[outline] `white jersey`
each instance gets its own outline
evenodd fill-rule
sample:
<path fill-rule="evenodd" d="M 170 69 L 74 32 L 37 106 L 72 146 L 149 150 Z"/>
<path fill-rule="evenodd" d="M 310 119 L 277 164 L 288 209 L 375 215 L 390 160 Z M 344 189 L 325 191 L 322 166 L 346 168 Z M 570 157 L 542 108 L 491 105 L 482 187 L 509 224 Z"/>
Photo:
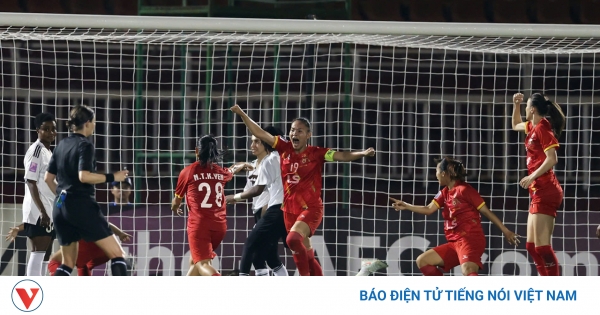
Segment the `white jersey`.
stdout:
<path fill-rule="evenodd" d="M 52 221 L 52 214 L 53 202 L 55 198 L 55 194 L 50 189 L 44 180 L 44 177 L 49 165 L 52 154 L 52 152 L 48 149 L 38 140 L 30 146 L 25 155 L 24 162 L 25 172 L 24 181 L 30 180 L 35 181 L 38 189 L 40 198 L 44 206 L 46 212 Z M 40 211 L 34 202 L 27 184 L 25 184 L 25 194 L 23 204 L 23 223 L 36 224 L 41 215 Z"/>
<path fill-rule="evenodd" d="M 266 187 L 259 196 L 253 197 L 252 201 L 252 205 L 253 213 L 255 213 L 262 209 L 266 205 L 268 204 L 269 198 L 269 194 Z M 249 189 L 256 185 L 256 181 L 258 174 L 259 168 L 262 167 L 262 162 L 257 168 L 256 164 L 257 160 L 250 162 L 254 169 L 248 173 L 248 177 L 244 191 Z"/>
<path fill-rule="evenodd" d="M 275 205 L 279 205 L 283 203 L 284 193 L 281 174 L 280 161 L 280 157 L 278 151 L 274 151 L 265 157 L 261 163 L 258 174 L 258 177 L 256 181 L 256 185 L 265 185 L 265 189 L 268 190 L 270 198 L 268 202 L 268 207 Z"/>

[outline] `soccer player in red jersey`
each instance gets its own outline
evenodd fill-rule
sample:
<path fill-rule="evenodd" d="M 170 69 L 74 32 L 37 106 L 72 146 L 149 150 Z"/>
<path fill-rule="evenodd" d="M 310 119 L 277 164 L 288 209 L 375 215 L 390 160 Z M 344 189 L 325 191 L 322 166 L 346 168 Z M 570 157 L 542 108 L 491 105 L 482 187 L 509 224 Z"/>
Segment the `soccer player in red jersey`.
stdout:
<path fill-rule="evenodd" d="M 559 264 L 551 245 L 551 237 L 553 232 L 557 211 L 563 200 L 563 191 L 553 171 L 553 166 L 557 164 L 558 159 L 556 150 L 559 146 L 558 140 L 564 128 L 565 122 L 565 117 L 559 105 L 551 101 L 543 94 L 535 93 L 528 99 L 526 109 L 526 122 L 522 121 L 520 106 L 524 99 L 523 94 L 518 93 L 513 96 L 514 103 L 512 121 L 512 128 L 516 131 L 522 131 L 526 133 L 525 144 L 527 155 L 527 162 L 528 175 L 521 179 L 520 186 L 529 190 L 531 200 L 527 225 L 527 238 L 526 249 L 533 259 L 540 276 L 559 276 Z"/>
<path fill-rule="evenodd" d="M 293 253 L 293 258 L 301 276 L 323 276 L 321 267 L 315 257 L 310 238 L 322 221 L 323 213 L 323 205 L 321 197 L 323 164 L 327 161 L 354 161 L 366 156 L 374 156 L 376 151 L 372 148 L 358 152 L 337 152 L 331 149 L 308 145 L 311 134 L 310 122 L 304 118 L 296 118 L 292 123 L 289 135 L 291 142 L 281 137 L 276 137 L 265 131 L 245 113 L 239 106 L 235 105 L 231 110 L 240 116 L 252 134 L 278 151 L 280 155 L 281 174 L 284 187 L 284 200 L 282 206 L 284 213 L 284 222 L 289 233 L 286 240 L 288 246 Z"/>
<path fill-rule="evenodd" d="M 396 211 L 407 210 L 426 215 L 430 215 L 443 207 L 442 215 L 444 219 L 444 229 L 447 243 L 428 250 L 417 257 L 416 262 L 418 267 L 425 276 L 440 276 L 444 275 L 438 268 L 448 271 L 460 264 L 463 275 L 468 276 L 478 276 L 478 270 L 483 268 L 481 261 L 481 257 L 485 250 L 486 241 L 481 224 L 481 213 L 485 216 L 500 229 L 509 243 L 516 246 L 519 242 L 518 236 L 503 225 L 499 218 L 489 210 L 481 196 L 472 186 L 465 182 L 466 171 L 464 165 L 459 161 L 447 157 L 440 160 L 436 168 L 436 176 L 441 186 L 445 186 L 434 198 L 428 206 L 417 206 L 389 197 L 393 202 L 393 207 Z"/>
<path fill-rule="evenodd" d="M 78 254 L 76 264 L 79 276 L 91 276 L 91 270 L 97 266 L 104 264 L 110 260 L 103 250 L 98 247 L 94 242 L 87 242 L 83 240 L 79 240 Z M 51 276 L 54 276 L 55 271 L 62 264 L 62 253 L 59 249 L 49 258 L 48 270 Z M 130 240 L 131 236 L 109 222 L 110 228 L 113 232 L 122 242 L 126 242 Z M 7 241 L 12 242 L 16 237 L 19 231 L 24 230 L 24 226 L 22 223 L 21 225 L 11 228 L 6 238 Z"/>
<path fill-rule="evenodd" d="M 217 140 L 211 135 L 207 135 L 198 140 L 196 151 L 197 161 L 186 167 L 182 170 L 179 176 L 174 198 L 172 202 L 172 211 L 182 216 L 183 211 L 180 207 L 183 198 L 186 198 L 189 211 L 187 233 L 194 267 L 190 268 L 188 275 L 215 276 L 221 275 L 210 263 L 216 255 L 214 251 L 221 243 L 227 230 L 226 213 L 226 206 L 224 190 L 224 185 L 233 178 L 234 170 L 221 167 L 218 163 L 221 159 L 223 153 L 217 149 Z"/>

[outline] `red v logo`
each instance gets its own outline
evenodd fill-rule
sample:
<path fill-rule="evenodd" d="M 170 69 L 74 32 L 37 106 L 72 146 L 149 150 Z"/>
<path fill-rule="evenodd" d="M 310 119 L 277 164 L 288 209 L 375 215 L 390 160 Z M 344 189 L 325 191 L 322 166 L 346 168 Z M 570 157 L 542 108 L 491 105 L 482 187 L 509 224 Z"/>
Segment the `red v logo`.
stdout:
<path fill-rule="evenodd" d="M 39 288 L 31 288 L 32 296 L 30 297 L 26 290 L 22 288 L 17 288 L 15 289 L 24 305 L 28 310 L 30 306 L 33 301 L 39 290 Z"/>

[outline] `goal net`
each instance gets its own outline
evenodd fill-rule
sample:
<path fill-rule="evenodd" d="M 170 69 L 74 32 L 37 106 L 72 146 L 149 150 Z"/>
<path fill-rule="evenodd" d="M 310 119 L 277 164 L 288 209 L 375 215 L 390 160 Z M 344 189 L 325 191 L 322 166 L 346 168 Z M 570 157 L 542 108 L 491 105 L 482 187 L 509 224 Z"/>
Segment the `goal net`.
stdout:
<path fill-rule="evenodd" d="M 447 154 L 463 161 L 469 172 L 468 179 L 509 229 L 526 236 L 529 195 L 517 182 L 526 175 L 524 135 L 511 130 L 512 94 L 543 91 L 560 104 L 567 118 L 555 169 L 565 193 L 564 203 L 559 212 L 552 242 L 565 275 L 598 275 L 600 243 L 595 236 L 600 214 L 591 206 L 600 193 L 599 155 L 600 127 L 596 72 L 600 41 L 590 35 L 594 27 L 538 29 L 539 33 L 513 25 L 488 25 L 304 21 L 115 17 L 0 14 L 0 55 L 2 156 L 0 234 L 21 222 L 21 205 L 24 193 L 23 160 L 26 149 L 37 139 L 32 118 L 43 110 L 57 115 L 58 143 L 68 135 L 65 124 L 71 106 L 85 104 L 95 108 L 97 123 L 94 138 L 99 172 L 114 172 L 127 166 L 133 179 L 128 205 L 115 205 L 112 187 L 97 184 L 97 198 L 110 221 L 132 235 L 132 242 L 122 244 L 132 261 L 133 275 L 182 275 L 190 267 L 185 217 L 174 216 L 169 208 L 179 170 L 195 160 L 194 149 L 196 138 L 211 132 L 230 153 L 224 164 L 251 160 L 249 131 L 228 109 L 237 103 L 262 125 L 275 125 L 287 131 L 292 118 L 304 116 L 313 122 L 312 144 L 342 150 L 377 149 L 377 156 L 350 163 L 328 163 L 324 169 L 323 198 L 325 209 L 324 221 L 311 240 L 326 275 L 355 275 L 363 258 L 378 258 L 390 264 L 382 275 L 419 275 L 414 259 L 425 250 L 445 242 L 441 212 L 426 216 L 391 209 L 389 195 L 420 206 L 429 203 L 440 188 L 435 176 L 434 158 Z M 523 242 L 517 248 L 508 245 L 500 231 L 484 217 L 483 224 L 488 246 L 483 258 L 485 275 L 533 275 L 537 273 Z M 255 222 L 247 204 L 228 206 L 228 231 L 214 264 L 224 273 L 237 269 L 246 237 Z M 12 243 L 0 242 L 2 260 L 0 270 L 1 275 L 24 275 L 28 248 L 25 236 Z M 226 186 L 226 194 L 242 191 L 247 179 L 242 173 Z M 280 249 L 292 274 L 296 269 L 288 250 Z M 106 268 L 98 267 L 93 274 L 104 275 Z"/>

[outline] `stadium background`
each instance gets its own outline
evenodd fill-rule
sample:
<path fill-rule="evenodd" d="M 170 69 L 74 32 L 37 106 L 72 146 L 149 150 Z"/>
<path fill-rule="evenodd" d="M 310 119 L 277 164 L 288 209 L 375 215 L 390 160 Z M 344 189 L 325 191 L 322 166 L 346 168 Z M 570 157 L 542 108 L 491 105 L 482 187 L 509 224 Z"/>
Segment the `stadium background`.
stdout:
<path fill-rule="evenodd" d="M 476 174 L 471 180 L 498 215 L 524 236 L 528 195 L 515 184 L 525 173 L 522 137 L 509 129 L 512 94 L 530 87 L 555 96 L 560 103 L 582 103 L 567 109 L 568 122 L 556 169 L 565 190 L 565 211 L 559 219 L 553 246 L 572 264 L 581 264 L 564 274 L 597 275 L 600 243 L 592 237 L 600 216 L 594 206 L 599 195 L 599 135 L 598 106 L 593 101 L 597 88 L 595 55 L 542 55 L 526 61 L 523 56 L 422 49 L 414 50 L 353 44 L 351 65 L 344 45 L 300 45 L 276 51 L 274 47 L 210 45 L 189 46 L 186 59 L 175 46 L 149 45 L 143 49 L 144 85 L 136 86 L 136 46 L 124 43 L 118 47 L 60 42 L 0 43 L 2 101 L 2 205 L 22 203 L 22 156 L 35 137 L 29 117 L 43 109 L 56 113 L 60 140 L 67 134 L 63 123 L 71 103 L 93 104 L 97 112 L 96 143 L 99 170 L 115 171 L 115 164 L 133 170 L 135 195 L 133 210 L 105 207 L 112 222 L 135 234 L 133 243 L 125 247 L 135 255 L 138 275 L 179 275 L 185 266 L 184 218 L 173 218 L 168 208 L 177 171 L 190 160 L 195 135 L 211 132 L 224 137 L 222 143 L 234 151 L 228 162 L 246 159 L 247 131 L 226 109 L 236 101 L 258 121 L 274 121 L 286 131 L 290 120 L 300 114 L 314 121 L 313 145 L 359 149 L 374 146 L 379 152 L 376 160 L 352 164 L 327 166 L 324 186 L 325 220 L 315 239 L 317 254 L 327 274 L 345 275 L 356 270 L 361 257 L 394 258 L 401 261 L 387 270 L 387 274 L 419 274 L 412 260 L 423 248 L 444 242 L 439 219 L 394 213 L 387 208 L 387 194 L 401 196 L 411 203 L 424 204 L 439 190 L 433 174 L 433 158 L 443 153 L 460 157 Z M 6 1 L 0 5 L 0 10 L 46 13 L 159 15 L 277 18 L 305 18 L 308 13 L 324 19 L 382 20 L 393 21 L 600 24 L 591 4 L 600 7 L 599 1 L 552 1 L 552 6 L 541 5 L 548 1 L 314 1 L 319 3 L 285 5 L 250 1 L 214 1 L 209 8 L 189 0 L 186 8 L 173 1 Z M 247 231 L 253 223 L 244 206 L 228 207 L 230 231 L 224 242 L 219 263 L 224 271 L 235 269 Z M 495 266 L 493 261 L 512 260 L 511 255 L 527 256 L 523 245 L 514 252 L 498 237 L 499 231 L 485 222 L 486 233 L 496 235 L 490 239 L 486 270 L 492 274 L 535 273 L 531 264 Z M 16 252 L 2 243 L 2 274 L 25 274 L 25 240 L 22 236 L 15 244 Z M 20 214 L 10 206 L 3 206 L 2 232 L 12 225 L 9 212 Z M 226 187 L 228 193 L 242 188 L 246 179 L 240 177 Z M 106 203 L 110 200 L 107 188 L 98 185 L 98 201 Z M 522 79 L 523 62 L 532 62 L 531 77 Z M 283 66 L 278 74 L 273 68 L 276 61 Z M 180 83 L 184 67 L 189 80 Z M 68 51 L 60 54 L 47 53 L 53 49 Z M 293 262 L 288 256 L 287 265 L 293 270 Z M 412 101 L 402 99 L 410 94 Z"/>

